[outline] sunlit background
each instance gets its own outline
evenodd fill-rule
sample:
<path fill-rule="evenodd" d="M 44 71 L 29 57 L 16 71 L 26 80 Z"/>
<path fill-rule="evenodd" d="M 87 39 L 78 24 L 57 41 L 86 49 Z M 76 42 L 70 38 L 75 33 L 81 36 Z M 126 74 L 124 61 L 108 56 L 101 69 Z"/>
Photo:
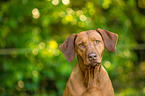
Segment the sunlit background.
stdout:
<path fill-rule="evenodd" d="M 108 72 L 114 88 L 116 96 L 145 96 L 145 0 L 1 0 L 0 3 L 0 96 L 62 96 L 66 83 L 76 63 L 77 63 L 76 58 L 71 64 L 67 61 L 58 47 L 65 39 L 73 33 L 76 33 L 87 30 L 94 30 L 98 28 L 105 29 L 118 34 L 119 36 L 116 53 L 111 53 L 105 49 L 103 60 L 102 64 Z"/>

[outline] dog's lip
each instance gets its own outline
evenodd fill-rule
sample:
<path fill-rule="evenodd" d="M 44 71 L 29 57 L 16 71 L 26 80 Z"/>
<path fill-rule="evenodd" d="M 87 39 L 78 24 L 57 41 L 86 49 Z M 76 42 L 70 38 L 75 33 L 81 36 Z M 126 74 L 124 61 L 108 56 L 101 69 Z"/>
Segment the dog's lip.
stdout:
<path fill-rule="evenodd" d="M 102 63 L 100 62 L 94 62 L 91 64 L 95 65 L 93 64 L 99 65 Z"/>
<path fill-rule="evenodd" d="M 101 64 L 101 61 L 92 61 L 91 63 Z"/>
<path fill-rule="evenodd" d="M 97 66 L 101 64 L 101 62 L 93 62 L 88 65 L 92 66 Z"/>

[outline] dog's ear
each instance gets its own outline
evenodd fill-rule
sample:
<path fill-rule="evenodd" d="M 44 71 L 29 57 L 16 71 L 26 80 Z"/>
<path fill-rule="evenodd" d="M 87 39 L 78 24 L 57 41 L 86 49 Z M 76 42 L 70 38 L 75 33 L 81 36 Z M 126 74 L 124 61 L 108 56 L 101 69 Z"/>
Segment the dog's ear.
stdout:
<path fill-rule="evenodd" d="M 116 45 L 118 37 L 118 35 L 109 31 L 102 29 L 98 28 L 97 31 L 98 32 L 102 35 L 104 42 L 105 45 L 107 49 L 111 52 L 115 52 L 116 50 Z"/>
<path fill-rule="evenodd" d="M 73 34 L 69 37 L 59 46 L 60 50 L 61 50 L 68 61 L 69 62 L 71 63 L 74 59 L 75 57 L 75 46 L 74 48 L 75 43 L 74 45 L 76 34 Z"/>

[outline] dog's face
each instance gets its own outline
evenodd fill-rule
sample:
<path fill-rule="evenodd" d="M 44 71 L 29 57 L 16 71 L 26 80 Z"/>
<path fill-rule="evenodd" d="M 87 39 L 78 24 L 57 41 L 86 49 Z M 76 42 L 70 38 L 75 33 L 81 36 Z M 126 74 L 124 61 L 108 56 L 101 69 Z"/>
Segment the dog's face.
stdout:
<path fill-rule="evenodd" d="M 71 62 L 74 60 L 75 56 L 75 51 L 79 57 L 80 56 L 83 60 L 83 63 L 88 66 L 95 66 L 101 63 L 104 49 L 104 45 L 110 52 L 115 52 L 116 50 L 116 45 L 118 37 L 118 35 L 114 33 L 110 32 L 109 31 L 98 28 L 97 30 L 92 30 L 86 31 L 76 34 L 74 34 L 67 38 L 59 47 L 60 49 L 63 53 L 68 61 Z"/>
<path fill-rule="evenodd" d="M 75 42 L 75 50 L 77 54 L 77 55 L 81 56 L 83 60 L 85 65 L 90 66 L 95 66 L 101 64 L 103 54 L 104 50 L 104 42 L 101 35 L 97 32 L 95 31 L 97 30 L 92 30 L 88 31 L 82 32 L 78 34 L 77 35 Z"/>

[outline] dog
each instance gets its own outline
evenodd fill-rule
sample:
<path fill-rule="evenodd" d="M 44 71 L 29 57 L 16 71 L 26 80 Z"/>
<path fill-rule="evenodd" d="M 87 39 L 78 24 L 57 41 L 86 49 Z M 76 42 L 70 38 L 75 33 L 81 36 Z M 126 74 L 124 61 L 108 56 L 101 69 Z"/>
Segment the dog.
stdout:
<path fill-rule="evenodd" d="M 77 55 L 77 63 L 71 74 L 71 75 L 66 85 L 65 92 L 64 90 L 63 96 L 115 96 L 114 90 L 112 84 L 110 80 L 107 72 L 101 64 L 105 46 L 110 52 L 114 52 L 116 51 L 116 47 L 118 36 L 118 35 L 109 31 L 103 29 L 97 28 L 99 29 L 95 30 L 84 31 L 77 34 L 73 34 L 64 41 L 59 47 L 62 52 L 68 61 L 69 62 L 71 63 L 74 60 L 75 56 L 75 52 Z"/>

